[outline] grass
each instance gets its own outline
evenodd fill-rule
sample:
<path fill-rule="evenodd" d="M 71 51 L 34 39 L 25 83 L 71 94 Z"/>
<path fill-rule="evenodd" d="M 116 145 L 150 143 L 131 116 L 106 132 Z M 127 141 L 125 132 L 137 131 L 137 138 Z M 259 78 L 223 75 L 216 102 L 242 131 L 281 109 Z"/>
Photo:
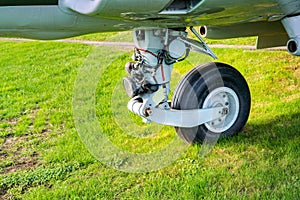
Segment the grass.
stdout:
<path fill-rule="evenodd" d="M 289 55 L 285 52 L 253 51 L 238 49 L 214 49 L 220 60 L 236 67 L 246 78 L 250 87 L 253 101 L 251 115 L 244 131 L 237 136 L 229 139 L 221 139 L 210 154 L 204 160 L 198 157 L 200 146 L 192 146 L 172 164 L 156 171 L 144 173 L 126 173 L 111 168 L 100 162 L 91 155 L 75 129 L 72 108 L 74 86 L 79 70 L 82 66 L 87 67 L 91 64 L 106 63 L 96 90 L 96 115 L 106 135 L 119 147 L 136 152 L 152 152 L 160 149 L 177 136 L 172 128 L 155 125 L 143 125 L 140 119 L 128 114 L 124 101 L 128 100 L 120 88 L 120 81 L 124 75 L 123 65 L 130 59 L 131 51 L 104 47 L 95 48 L 87 45 L 50 42 L 1 42 L 0 44 L 0 165 L 0 199 L 163 199 L 299 199 L 300 181 L 299 177 L 300 165 L 299 152 L 300 134 L 300 93 L 299 89 L 300 75 L 300 58 Z M 192 68 L 191 62 L 195 64 L 207 59 L 194 52 L 187 61 L 174 66 L 178 78 Z M 131 126 L 119 119 L 128 119 L 137 123 Z M 111 55 L 116 54 L 112 63 L 104 55 Z M 252 39 L 244 39 L 238 42 L 243 44 Z M 99 35 L 99 38 L 108 38 L 110 35 Z M 90 38 L 94 39 L 94 36 L 84 36 L 85 39 Z M 96 54 L 97 60 L 89 59 Z M 116 168 L 123 163 L 114 163 Z M 113 34 L 116 39 L 120 34 Z"/>

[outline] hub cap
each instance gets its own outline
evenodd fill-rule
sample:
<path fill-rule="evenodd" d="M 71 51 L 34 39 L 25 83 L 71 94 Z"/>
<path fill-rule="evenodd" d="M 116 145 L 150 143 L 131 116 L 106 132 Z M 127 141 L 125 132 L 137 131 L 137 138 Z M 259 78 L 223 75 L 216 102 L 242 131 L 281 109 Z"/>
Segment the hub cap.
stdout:
<path fill-rule="evenodd" d="M 221 133 L 227 131 L 235 122 L 238 116 L 239 111 L 240 109 L 240 105 L 238 97 L 234 90 L 231 89 L 227 87 L 220 87 L 215 89 L 214 89 L 206 98 L 203 104 L 203 108 L 224 107 L 228 109 L 228 113 L 226 114 L 222 117 L 218 119 L 204 124 L 209 131 L 216 133 Z"/>

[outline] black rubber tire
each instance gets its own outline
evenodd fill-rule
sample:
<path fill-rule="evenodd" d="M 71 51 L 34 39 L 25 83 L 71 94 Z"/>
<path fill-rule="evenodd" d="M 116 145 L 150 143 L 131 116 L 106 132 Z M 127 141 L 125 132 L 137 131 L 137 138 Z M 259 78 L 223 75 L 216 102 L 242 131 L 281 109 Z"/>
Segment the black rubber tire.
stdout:
<path fill-rule="evenodd" d="M 233 136 L 242 130 L 248 120 L 251 104 L 251 100 L 249 88 L 247 83 L 243 76 L 235 69 L 229 65 L 222 63 L 215 63 L 211 62 L 195 67 L 182 78 L 175 91 L 173 97 L 171 106 L 175 109 L 182 110 L 186 110 L 202 108 L 204 102 L 209 93 L 215 89 L 221 87 L 227 87 L 233 90 L 238 97 L 239 105 L 238 117 L 230 128 L 221 133 L 221 136 L 226 137 Z M 175 127 L 178 136 L 188 143 L 201 143 L 204 141 L 206 134 L 217 134 L 207 129 L 206 125 L 201 125 L 191 128 L 183 128 Z"/>

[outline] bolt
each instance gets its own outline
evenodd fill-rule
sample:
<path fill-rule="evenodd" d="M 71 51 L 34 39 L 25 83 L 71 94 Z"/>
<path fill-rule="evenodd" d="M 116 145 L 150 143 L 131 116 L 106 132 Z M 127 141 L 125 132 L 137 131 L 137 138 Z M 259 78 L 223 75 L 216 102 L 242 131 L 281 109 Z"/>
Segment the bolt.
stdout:
<path fill-rule="evenodd" d="M 134 67 L 134 63 L 133 62 L 130 62 L 126 63 L 125 68 L 125 70 L 128 74 L 132 74 L 131 73 Z"/>
<path fill-rule="evenodd" d="M 222 112 L 223 115 L 227 115 L 229 111 L 229 109 L 228 108 L 224 108 Z"/>
<path fill-rule="evenodd" d="M 145 108 L 145 115 L 147 116 L 151 116 L 153 114 L 153 110 L 152 112 L 151 108 L 147 108 L 146 110 Z"/>

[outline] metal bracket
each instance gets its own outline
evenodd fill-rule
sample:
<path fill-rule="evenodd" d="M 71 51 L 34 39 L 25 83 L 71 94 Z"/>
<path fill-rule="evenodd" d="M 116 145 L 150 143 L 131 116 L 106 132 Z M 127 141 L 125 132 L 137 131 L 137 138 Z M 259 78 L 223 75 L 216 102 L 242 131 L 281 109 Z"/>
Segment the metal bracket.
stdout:
<path fill-rule="evenodd" d="M 183 110 L 176 110 L 172 109 L 168 110 L 164 110 L 159 108 L 155 108 L 151 109 L 151 115 L 145 118 L 147 119 L 154 122 L 159 124 L 177 127 L 187 127 L 185 128 L 195 127 L 200 125 L 220 118 L 224 116 L 225 114 L 224 109 L 226 108 L 220 107 L 217 107 L 213 108 L 205 109 Z"/>
<path fill-rule="evenodd" d="M 182 110 L 166 109 L 158 107 L 151 107 L 147 106 L 142 102 L 138 101 L 138 99 L 132 99 L 128 104 L 128 109 L 136 114 L 140 115 L 140 116 L 149 121 L 159 124 L 177 127 L 187 127 L 185 128 L 195 127 L 205 123 L 219 119 L 224 116 L 228 114 L 228 108 L 224 107 L 217 107 L 204 109 Z"/>
<path fill-rule="evenodd" d="M 198 41 L 192 39 L 186 38 L 187 39 L 181 38 L 177 38 L 180 40 L 190 46 L 191 46 L 192 50 L 194 50 L 194 51 L 208 55 L 215 59 L 219 59 L 217 57 L 210 48 L 205 42 L 196 30 L 192 27 L 190 27 L 190 29 L 195 36 L 200 40 Z"/>

